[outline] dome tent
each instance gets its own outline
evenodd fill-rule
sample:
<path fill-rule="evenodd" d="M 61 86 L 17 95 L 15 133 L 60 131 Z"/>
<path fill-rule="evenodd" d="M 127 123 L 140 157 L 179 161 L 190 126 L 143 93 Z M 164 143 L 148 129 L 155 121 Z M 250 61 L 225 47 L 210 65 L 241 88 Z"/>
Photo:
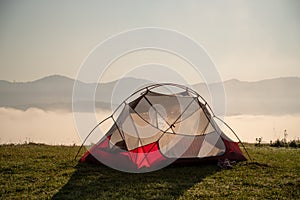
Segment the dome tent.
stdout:
<path fill-rule="evenodd" d="M 116 169 L 131 172 L 141 172 L 157 170 L 172 163 L 175 164 L 195 164 L 206 161 L 216 161 L 226 158 L 230 160 L 241 161 L 245 161 L 246 159 L 239 147 L 237 142 L 235 142 L 225 135 L 216 122 L 215 119 L 221 120 L 215 116 L 212 110 L 205 100 L 195 91 L 187 87 L 175 84 L 155 84 L 146 87 L 135 92 L 119 105 L 113 114 L 98 124 L 88 135 L 83 144 L 84 144 L 89 136 L 103 123 L 107 120 L 112 120 L 113 124 L 103 137 L 86 152 L 79 161 L 105 164 Z M 175 93 L 173 88 L 180 91 Z M 116 111 L 120 111 L 118 115 Z"/>

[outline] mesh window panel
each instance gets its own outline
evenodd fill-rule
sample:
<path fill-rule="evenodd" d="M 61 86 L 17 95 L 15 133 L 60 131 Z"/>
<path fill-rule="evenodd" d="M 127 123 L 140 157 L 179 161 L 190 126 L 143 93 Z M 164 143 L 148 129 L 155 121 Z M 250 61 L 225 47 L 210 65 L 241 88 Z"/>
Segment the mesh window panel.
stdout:
<path fill-rule="evenodd" d="M 201 147 L 201 143 L 202 143 L 204 137 L 202 136 L 196 136 L 198 137 L 189 136 L 179 135 L 167 133 L 162 136 L 162 137 L 159 141 L 159 145 L 161 153 L 165 156 L 169 158 L 181 158 L 185 157 L 186 158 L 197 157 L 198 154 Z"/>
<path fill-rule="evenodd" d="M 143 119 L 142 119 L 140 115 L 136 114 L 135 112 L 131 112 L 131 116 L 133 120 L 135 126 L 138 133 L 138 134 L 140 141 L 141 144 L 140 145 L 144 146 L 157 141 L 161 136 L 163 134 L 161 130 L 158 129 L 151 124 L 150 124 Z"/>
<path fill-rule="evenodd" d="M 213 127 L 211 123 L 209 123 L 204 133 L 204 134 L 208 134 L 216 131 L 214 127 Z"/>
<path fill-rule="evenodd" d="M 216 156 L 224 154 L 224 153 L 226 149 L 224 144 L 220 136 L 217 132 L 215 132 L 205 135 L 205 138 L 202 144 L 198 157 L 202 158 L 205 157 Z"/>
<path fill-rule="evenodd" d="M 140 98 L 139 102 L 134 104 L 136 105 L 133 107 L 132 108 L 138 113 L 148 113 L 149 110 L 151 106 L 148 102 L 144 97 Z"/>
<path fill-rule="evenodd" d="M 124 108 L 117 121 L 116 121 L 118 126 L 121 130 L 128 150 L 132 150 L 137 148 L 157 141 L 162 134 L 162 132 L 158 129 L 154 127 L 141 118 L 140 116 L 133 111 L 129 105 L 126 105 Z"/>
<path fill-rule="evenodd" d="M 134 111 L 142 118 L 153 126 L 156 127 L 161 130 L 165 130 L 165 128 L 170 127 L 164 119 L 165 116 L 166 118 L 166 114 L 161 111 L 158 115 L 157 111 L 161 109 L 157 106 L 156 106 L 153 108 L 145 98 L 142 98 L 136 106 L 135 105 Z"/>
<path fill-rule="evenodd" d="M 225 153 L 226 149 L 225 145 L 222 139 L 221 140 L 220 136 L 216 144 L 215 143 L 215 147 L 213 148 L 209 154 L 209 156 L 216 156 L 223 155 Z"/>
<path fill-rule="evenodd" d="M 139 139 L 138 134 L 135 127 L 133 122 L 129 111 L 130 107 L 127 105 L 126 105 L 118 118 L 116 122 L 118 126 L 121 130 L 124 137 L 127 148 L 130 150 L 134 149 L 139 146 Z"/>
<path fill-rule="evenodd" d="M 208 119 L 207 118 L 201 109 L 199 109 L 199 110 L 186 119 L 182 121 L 179 123 L 175 124 L 174 130 L 176 133 L 188 135 L 200 135 L 204 134 L 204 132 L 209 123 Z"/>
<path fill-rule="evenodd" d="M 192 97 L 184 97 L 168 95 L 159 95 L 161 96 L 151 95 L 147 94 L 145 97 L 149 100 L 152 105 L 160 105 L 160 108 L 164 109 L 162 110 L 158 110 L 158 111 L 163 117 L 166 113 L 166 121 L 170 124 L 174 123 L 174 122 L 181 114 L 190 103 L 193 99 Z"/>
<path fill-rule="evenodd" d="M 186 152 L 180 157 L 182 158 L 194 158 L 198 156 L 200 149 L 204 140 L 204 136 L 199 136 L 195 137 L 193 141 L 190 145 Z"/>
<path fill-rule="evenodd" d="M 139 134 L 140 139 L 141 138 L 145 138 L 150 137 L 157 134 L 159 132 L 161 132 L 158 128 L 151 124 L 147 122 L 144 118 L 144 116 L 142 117 L 135 113 L 131 113 L 131 117 L 133 120 L 136 128 Z"/>
<path fill-rule="evenodd" d="M 201 109 L 201 108 L 198 103 L 198 102 L 191 98 L 191 100 L 189 104 L 187 106 L 182 112 L 180 117 L 175 124 L 185 120 L 188 118 L 200 109 Z"/>
<path fill-rule="evenodd" d="M 118 148 L 126 150 L 125 142 L 122 137 L 121 134 L 118 129 L 116 125 L 116 123 L 110 130 L 108 134 L 111 135 L 110 141 L 109 146 L 110 144 L 110 148 L 114 148 L 118 147 Z"/>

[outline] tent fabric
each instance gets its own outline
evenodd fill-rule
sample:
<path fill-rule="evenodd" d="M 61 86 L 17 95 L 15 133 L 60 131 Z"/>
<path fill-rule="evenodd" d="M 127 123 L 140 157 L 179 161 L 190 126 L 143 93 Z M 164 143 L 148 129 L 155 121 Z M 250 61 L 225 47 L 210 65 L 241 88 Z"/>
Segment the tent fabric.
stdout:
<path fill-rule="evenodd" d="M 214 120 L 206 102 L 204 104 L 199 101 L 199 95 L 188 89 L 180 93 L 176 93 L 166 94 L 153 91 L 147 87 L 137 98 L 129 102 L 123 101 L 125 105 L 112 126 L 102 139 L 83 155 L 79 162 L 87 162 L 100 163 L 108 165 L 121 163 L 131 169 L 139 169 L 162 165 L 166 161 L 172 160 L 173 163 L 196 163 L 200 160 L 205 160 L 216 161 L 221 158 L 225 158 L 237 161 L 244 161 L 246 159 L 238 145 L 226 136 L 217 125 Z"/>
<path fill-rule="evenodd" d="M 160 153 L 157 141 L 156 142 L 131 150 L 127 152 L 123 151 L 123 152 L 114 151 L 109 147 L 110 137 L 108 137 L 99 144 L 94 146 L 91 150 L 86 152 L 79 162 L 88 162 L 97 164 L 101 164 L 100 160 L 104 160 L 108 162 L 103 164 L 112 165 L 122 163 L 122 165 L 126 166 L 132 169 L 135 168 L 139 169 L 143 167 L 150 167 L 167 159 Z"/>

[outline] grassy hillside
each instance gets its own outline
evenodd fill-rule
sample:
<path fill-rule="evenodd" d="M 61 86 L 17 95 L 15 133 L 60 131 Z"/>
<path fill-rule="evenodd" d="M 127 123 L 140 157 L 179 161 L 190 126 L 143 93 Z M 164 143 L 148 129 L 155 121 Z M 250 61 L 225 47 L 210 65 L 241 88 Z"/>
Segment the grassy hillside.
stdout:
<path fill-rule="evenodd" d="M 115 199 L 231 199 L 300 199 L 300 149 L 249 146 L 248 149 L 255 162 L 240 163 L 230 170 L 221 170 L 215 165 L 209 165 L 189 167 L 170 167 L 154 172 L 143 174 L 131 174 L 119 172 L 103 166 L 83 164 L 78 164 L 73 159 L 79 147 L 50 146 L 42 145 L 2 145 L 0 149 L 0 199 Z"/>

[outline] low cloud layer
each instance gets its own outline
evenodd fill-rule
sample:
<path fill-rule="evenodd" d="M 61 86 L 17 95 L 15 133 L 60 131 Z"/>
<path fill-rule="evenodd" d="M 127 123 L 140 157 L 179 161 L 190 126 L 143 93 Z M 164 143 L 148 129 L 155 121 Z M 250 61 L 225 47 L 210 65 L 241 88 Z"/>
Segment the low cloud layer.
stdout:
<path fill-rule="evenodd" d="M 81 144 L 81 140 L 77 132 L 72 112 L 62 111 L 45 111 L 34 108 L 24 111 L 7 108 L 0 108 L 0 143 L 4 144 L 11 143 L 23 143 L 26 141 L 44 143 L 53 145 L 58 144 L 72 145 L 73 144 Z M 279 138 L 283 139 L 283 132 L 286 128 L 288 135 L 288 139 L 295 139 L 300 138 L 300 133 L 298 129 L 298 124 L 300 120 L 300 115 L 283 115 L 279 116 L 251 115 L 240 115 L 236 116 L 225 117 L 225 121 L 237 132 L 242 141 L 255 142 L 255 138 L 259 137 L 263 137 L 263 141 L 268 142 Z"/>

